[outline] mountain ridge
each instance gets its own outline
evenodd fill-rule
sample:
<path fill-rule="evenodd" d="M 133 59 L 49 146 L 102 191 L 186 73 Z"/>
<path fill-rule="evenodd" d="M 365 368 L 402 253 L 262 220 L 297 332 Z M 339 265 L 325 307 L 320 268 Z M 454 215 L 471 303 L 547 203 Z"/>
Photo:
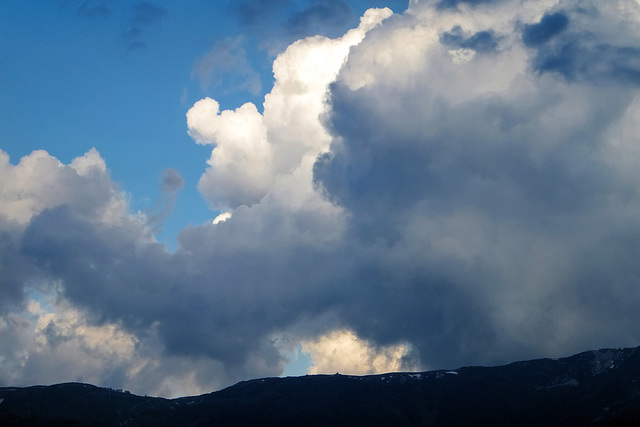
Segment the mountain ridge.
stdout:
<path fill-rule="evenodd" d="M 276 425 L 337 426 L 342 425 L 393 426 L 470 425 L 640 425 L 640 347 L 628 348 L 591 350 L 564 358 L 527 360 L 494 367 L 471 366 L 450 370 L 391 373 L 361 376 L 336 374 L 265 378 L 243 381 L 221 390 L 201 395 L 169 399 L 136 395 L 128 392 L 79 383 L 65 383 L 48 386 L 0 387 L 0 426 L 40 425 L 184 425 L 194 426 L 205 425 Z"/>

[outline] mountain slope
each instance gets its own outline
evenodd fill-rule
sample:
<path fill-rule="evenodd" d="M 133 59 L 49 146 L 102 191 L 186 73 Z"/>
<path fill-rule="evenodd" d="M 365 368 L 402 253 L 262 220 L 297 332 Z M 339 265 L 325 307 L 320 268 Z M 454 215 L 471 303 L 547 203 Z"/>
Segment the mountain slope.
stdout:
<path fill-rule="evenodd" d="M 640 425 L 640 347 L 628 349 L 606 349 L 586 352 L 563 359 L 540 359 L 496 367 L 467 367 L 452 371 L 437 371 L 364 376 L 322 375 L 245 381 L 220 391 L 199 396 L 168 400 L 134 395 L 124 392 L 76 383 L 20 388 L 0 388 L 0 425 L 172 425 L 274 425 L 336 426 L 483 425 Z"/>

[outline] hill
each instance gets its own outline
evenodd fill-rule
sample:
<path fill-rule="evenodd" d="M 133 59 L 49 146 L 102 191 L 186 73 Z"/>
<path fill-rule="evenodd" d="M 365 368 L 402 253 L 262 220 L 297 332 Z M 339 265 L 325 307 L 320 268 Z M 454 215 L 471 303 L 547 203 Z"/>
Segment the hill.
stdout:
<path fill-rule="evenodd" d="M 640 425 L 640 347 L 620 349 L 604 349 L 586 352 L 562 359 L 542 359 L 519 362 L 497 367 L 466 367 L 450 371 L 441 370 L 417 373 L 394 373 L 368 376 L 330 375 L 260 379 L 241 382 L 223 390 L 199 396 L 167 399 L 134 395 L 126 392 L 77 383 L 19 388 L 9 387 L 0 388 L 0 426 L 27 426 L 78 425 L 177 426 L 183 425 L 256 426 L 368 426 L 523 425 L 565 426 L 578 425 Z"/>

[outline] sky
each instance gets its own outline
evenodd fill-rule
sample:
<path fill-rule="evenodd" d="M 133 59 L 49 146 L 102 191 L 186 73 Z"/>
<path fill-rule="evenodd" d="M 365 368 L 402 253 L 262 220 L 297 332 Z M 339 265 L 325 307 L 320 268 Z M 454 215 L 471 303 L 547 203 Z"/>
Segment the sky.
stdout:
<path fill-rule="evenodd" d="M 173 397 L 210 392 L 250 378 L 323 373 L 364 374 L 502 364 L 530 358 L 563 356 L 594 348 L 640 345 L 640 68 L 640 1 L 609 2 L 562 0 L 360 0 L 125 1 L 37 0 L 0 3 L 0 386 L 14 386 L 79 381 L 156 396 Z"/>

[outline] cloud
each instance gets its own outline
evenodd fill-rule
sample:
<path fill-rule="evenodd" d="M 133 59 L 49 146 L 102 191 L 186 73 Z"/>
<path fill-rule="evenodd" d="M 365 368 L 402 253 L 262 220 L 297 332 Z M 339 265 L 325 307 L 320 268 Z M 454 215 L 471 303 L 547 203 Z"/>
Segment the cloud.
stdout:
<path fill-rule="evenodd" d="M 221 112 L 217 101 L 207 98 L 196 103 L 187 114 L 187 123 L 190 135 L 200 144 L 212 144 L 216 146 L 208 162 L 210 167 L 200 180 L 199 189 L 214 209 L 227 210 L 260 202 L 281 174 L 289 174 L 298 167 L 305 156 L 311 161 L 328 146 L 330 138 L 318 119 L 326 108 L 324 95 L 330 82 L 335 78 L 351 46 L 359 42 L 367 30 L 390 13 L 389 9 L 373 11 L 367 14 L 360 27 L 351 31 L 339 39 L 330 39 L 318 36 L 301 40 L 292 45 L 275 60 L 273 69 L 276 82 L 272 91 L 265 98 L 263 115 L 252 103 L 245 104 L 234 111 L 226 110 Z"/>
<path fill-rule="evenodd" d="M 70 5 L 80 17 L 93 20 L 98 19 L 115 22 L 111 19 L 121 17 L 125 19 L 125 29 L 121 36 L 123 37 L 129 52 L 148 48 L 146 39 L 149 29 L 157 25 L 163 20 L 167 18 L 168 14 L 166 9 L 152 2 L 145 1 L 127 2 L 119 2 L 96 0 L 89 0 L 85 1 L 75 0 L 70 0 L 65 2 L 64 9 Z"/>
<path fill-rule="evenodd" d="M 4 338 L 0 356 L 5 362 L 0 373 L 0 383 L 21 386 L 77 381 L 130 390 L 135 393 L 172 397 L 183 396 L 188 393 L 208 393 L 216 383 L 212 378 L 214 373 L 220 377 L 224 375 L 217 363 L 209 360 L 195 359 L 188 360 L 164 355 L 153 328 L 143 335 L 138 336 L 126 331 L 116 323 L 107 322 L 97 326 L 89 322 L 90 315 L 53 294 L 38 294 L 38 301 L 31 299 L 25 308 L 26 317 L 12 313 L 0 319 L 0 332 Z"/>
<path fill-rule="evenodd" d="M 298 11 L 286 19 L 283 25 L 288 35 L 295 37 L 303 37 L 312 34 L 325 34 L 331 36 L 334 31 L 341 31 L 350 23 L 353 13 L 351 7 L 345 2 L 341 0 L 316 0 L 304 9 Z"/>
<path fill-rule="evenodd" d="M 128 50 L 131 51 L 142 49 L 146 49 L 147 45 L 143 37 L 144 29 L 155 25 L 167 16 L 167 11 L 162 7 L 146 1 L 141 1 L 131 5 L 131 10 L 133 14 L 130 27 L 124 34 L 128 44 Z"/>
<path fill-rule="evenodd" d="M 108 2 L 102 1 L 93 1 L 86 1 L 81 4 L 78 9 L 78 13 L 82 16 L 87 17 L 92 17 L 107 18 L 111 16 L 113 11 L 110 6 L 109 8 Z"/>
<path fill-rule="evenodd" d="M 503 0 L 441 0 L 436 4 L 440 8 L 455 8 L 461 5 L 468 5 L 472 7 L 475 6 L 487 4 L 496 3 Z"/>
<path fill-rule="evenodd" d="M 569 23 L 569 19 L 567 15 L 561 12 L 556 12 L 551 14 L 547 14 L 543 16 L 539 23 L 525 25 L 523 32 L 523 41 L 526 46 L 536 46 L 548 42 L 550 39 L 564 31 L 567 27 Z"/>
<path fill-rule="evenodd" d="M 183 188 L 185 184 L 184 180 L 178 171 L 174 169 L 168 168 L 163 170 L 161 178 L 161 191 L 168 193 L 173 193 Z"/>
<path fill-rule="evenodd" d="M 240 19 L 241 23 L 247 26 L 255 26 L 266 20 L 272 19 L 273 16 L 278 14 L 280 10 L 288 8 L 291 4 L 291 0 L 243 0 L 245 1 L 235 2 L 232 8 Z"/>
<path fill-rule="evenodd" d="M 156 233 L 161 232 L 164 221 L 167 219 L 173 210 L 178 196 L 179 191 L 183 188 L 185 184 L 184 180 L 178 171 L 174 169 L 168 168 L 162 172 L 160 189 L 163 195 L 158 201 L 153 208 L 149 210 L 146 214 L 148 218 L 148 223 L 152 225 Z"/>
<path fill-rule="evenodd" d="M 372 33 L 353 50 L 331 93 L 332 110 L 327 121 L 334 136 L 331 148 L 315 165 L 315 179 L 328 198 L 348 210 L 353 238 L 370 251 L 369 272 L 350 281 L 369 284 L 367 311 L 344 310 L 357 334 L 380 343 L 399 332 L 418 348 L 424 364 L 465 364 L 470 360 L 503 361 L 530 352 L 552 353 L 620 341 L 636 344 L 638 336 L 622 333 L 612 340 L 611 331 L 630 327 L 637 319 L 630 308 L 640 302 L 635 296 L 633 303 L 620 295 L 636 295 L 637 273 L 626 254 L 637 253 L 637 227 L 632 225 L 627 212 L 638 197 L 638 173 L 615 166 L 621 144 L 614 147 L 606 134 L 623 123 L 637 105 L 638 88 L 633 79 L 618 78 L 607 64 L 594 69 L 597 55 L 590 47 L 596 38 L 612 52 L 635 52 L 638 31 L 623 23 L 614 43 L 607 28 L 617 27 L 614 9 L 606 6 L 597 13 L 586 14 L 566 1 L 562 7 L 572 25 L 562 33 L 556 27 L 552 41 L 567 36 L 576 21 L 585 29 L 587 21 L 606 16 L 609 23 L 598 26 L 604 33 L 591 32 L 590 41 L 575 45 L 577 62 L 557 70 L 539 67 L 540 56 L 519 38 L 514 22 L 535 16 L 530 9 L 505 15 L 506 5 L 474 10 L 473 20 L 458 10 L 435 12 L 425 5 Z M 501 36 L 496 52 L 479 49 L 466 63 L 450 56 L 449 47 L 483 31 Z M 569 66 L 575 73 L 570 85 L 559 74 L 567 75 Z M 631 61 L 631 55 L 613 63 Z M 530 69 L 546 72 L 532 75 Z"/>
<path fill-rule="evenodd" d="M 349 3 L 342 0 L 310 0 L 294 2 L 287 0 L 246 0 L 239 2 L 234 2 L 230 9 L 253 40 L 255 39 L 259 48 L 274 56 L 281 52 L 290 44 L 298 39 L 310 36 L 319 35 L 336 38 L 343 34 L 357 21 L 357 17 Z M 376 3 L 386 6 L 386 2 L 371 2 L 372 7 Z"/>
<path fill-rule="evenodd" d="M 440 38 L 441 43 L 448 46 L 461 48 L 478 52 L 488 52 L 493 51 L 498 47 L 499 39 L 492 31 L 480 31 L 471 35 L 464 34 L 460 27 L 456 26 L 450 31 L 443 33 Z"/>
<path fill-rule="evenodd" d="M 192 74 L 198 78 L 201 86 L 204 90 L 208 90 L 212 84 L 220 87 L 223 77 L 225 82 L 226 86 L 232 86 L 238 90 L 245 90 L 254 95 L 258 94 L 261 89 L 260 76 L 251 66 L 248 62 L 246 52 L 243 46 L 244 42 L 244 38 L 240 36 L 235 38 L 226 38 L 217 42 L 208 53 L 203 56 L 196 64 Z"/>
<path fill-rule="evenodd" d="M 302 341 L 302 352 L 309 354 L 312 364 L 309 370 L 309 374 L 329 374 L 338 373 L 350 375 L 366 375 L 390 372 L 417 370 L 415 366 L 410 366 L 404 358 L 409 354 L 408 346 L 403 344 L 385 347 L 378 349 L 372 347 L 370 343 L 360 339 L 350 330 L 336 330 L 319 338 L 315 341 Z"/>
<path fill-rule="evenodd" d="M 266 131 L 261 115 L 253 104 L 248 103 L 233 111 L 220 112 L 218 103 L 214 99 L 207 98 L 196 103 L 187 115 L 190 135 L 200 143 L 215 143 L 216 147 L 207 163 L 212 167 L 200 180 L 199 189 L 207 197 L 214 208 L 219 209 L 235 208 L 243 204 L 257 203 L 273 182 L 273 174 L 271 168 L 271 152 L 268 145 Z"/>
<path fill-rule="evenodd" d="M 152 3 L 145 1 L 137 2 L 133 7 L 134 14 L 133 21 L 135 25 L 151 25 L 155 23 L 159 20 L 165 17 L 167 13 L 165 9 Z"/>
<path fill-rule="evenodd" d="M 89 352 L 96 358 L 79 364 L 80 377 L 144 393 L 196 393 L 248 378 L 281 374 L 291 348 L 302 342 L 319 371 L 364 371 L 423 368 L 451 368 L 471 364 L 492 364 L 542 356 L 551 357 L 597 347 L 637 345 L 640 297 L 638 272 L 640 179 L 638 146 L 640 89 L 634 77 L 640 10 L 636 1 L 584 4 L 570 1 L 522 2 L 507 0 L 445 9 L 430 2 L 412 2 L 406 13 L 393 16 L 388 9 L 370 10 L 358 27 L 339 38 L 311 37 L 294 43 L 274 61 L 274 88 L 265 98 L 262 113 L 251 103 L 226 111 L 212 98 L 199 101 L 186 114 L 189 133 L 197 143 L 211 145 L 211 155 L 198 187 L 213 209 L 227 213 L 218 222 L 185 227 L 172 254 L 155 241 L 150 216 L 130 213 L 127 198 L 111 180 L 105 162 L 95 149 L 65 165 L 44 151 L 36 151 L 14 165 L 0 151 L 0 260 L 2 356 L 1 381 L 7 383 L 53 381 L 72 374 L 65 364 Z M 566 29 L 537 44 L 525 43 L 523 33 L 559 10 L 569 19 Z M 183 183 L 176 171 L 166 170 L 162 183 L 166 192 L 177 192 Z M 555 55 L 565 60 L 544 66 Z M 614 61 L 599 64 L 603 54 Z M 114 343 L 112 352 L 100 343 Z"/>
<path fill-rule="evenodd" d="M 126 216 L 126 203 L 117 186 L 111 182 L 104 161 L 95 149 L 91 149 L 84 155 L 73 160 L 70 165 L 62 165 L 59 160 L 42 150 L 38 150 L 22 158 L 16 166 L 9 163 L 9 156 L 0 151 L 0 175 L 3 179 L 3 192 L 0 201 L 1 212 L 6 218 L 22 224 L 26 223 L 35 215 L 46 209 L 65 204 L 72 204 L 83 216 L 108 222 L 116 221 L 118 217 Z"/>
<path fill-rule="evenodd" d="M 636 85 L 640 84 L 640 63 L 637 59 L 640 51 L 637 43 L 631 40 L 619 40 L 619 34 L 633 34 L 635 23 L 626 19 L 618 19 L 618 31 L 614 32 L 603 29 L 591 29 L 592 23 L 596 16 L 600 16 L 604 22 L 610 22 L 617 19 L 620 14 L 632 13 L 638 6 L 621 4 L 597 8 L 587 8 L 580 13 L 572 14 L 570 18 L 563 10 L 549 11 L 536 23 L 525 24 L 522 30 L 522 39 L 525 45 L 537 52 L 532 66 L 540 73 L 557 73 L 568 81 L 581 80 L 620 82 Z"/>

